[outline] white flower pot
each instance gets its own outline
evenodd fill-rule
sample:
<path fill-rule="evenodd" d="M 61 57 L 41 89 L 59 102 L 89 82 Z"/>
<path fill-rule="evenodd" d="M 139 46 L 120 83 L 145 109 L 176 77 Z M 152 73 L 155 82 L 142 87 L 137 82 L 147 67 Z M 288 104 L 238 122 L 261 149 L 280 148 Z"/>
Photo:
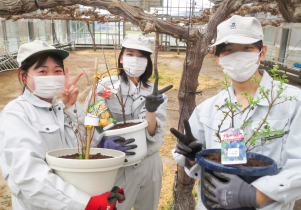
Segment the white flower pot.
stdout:
<path fill-rule="evenodd" d="M 115 150 L 106 149 L 100 148 L 90 148 L 90 154 L 100 153 L 103 155 L 113 156 L 115 158 L 105 159 L 93 159 L 89 160 L 81 159 L 70 159 L 58 158 L 58 156 L 62 156 L 67 155 L 78 153 L 78 148 L 66 149 L 54 150 L 46 153 L 46 160 L 50 168 L 52 168 L 55 173 L 65 181 L 71 184 L 80 190 L 92 196 L 100 195 L 111 190 L 114 185 L 115 179 L 119 168 L 123 166 L 124 161 L 125 157 L 125 153 Z"/>
<path fill-rule="evenodd" d="M 134 122 L 132 123 L 141 122 L 140 124 L 124 128 L 112 130 L 107 130 L 103 133 L 105 138 L 109 137 L 118 136 L 122 137 L 126 139 L 134 138 L 136 140 L 131 144 L 136 144 L 137 148 L 129 150 L 136 153 L 137 154 L 133 155 L 126 156 L 127 162 L 124 163 L 124 167 L 136 164 L 137 163 L 141 162 L 142 159 L 146 157 L 147 153 L 146 131 L 147 125 L 148 127 L 148 123 L 146 120 L 136 119 L 138 120 L 133 120 L 127 121 L 127 123 Z M 121 121 L 117 124 L 122 123 Z"/>

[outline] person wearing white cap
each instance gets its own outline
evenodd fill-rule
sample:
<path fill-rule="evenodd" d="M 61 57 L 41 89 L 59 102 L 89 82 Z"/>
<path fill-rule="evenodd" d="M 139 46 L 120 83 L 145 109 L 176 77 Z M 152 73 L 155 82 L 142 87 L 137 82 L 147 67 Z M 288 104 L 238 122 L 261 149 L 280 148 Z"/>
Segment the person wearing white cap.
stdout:
<path fill-rule="evenodd" d="M 287 101 L 272 108 L 268 116 L 269 127 L 279 130 L 283 129 L 284 133 L 280 135 L 272 133 L 271 135 L 275 140 L 255 148 L 252 152 L 262 154 L 271 158 L 278 164 L 278 174 L 271 176 L 264 176 L 249 184 L 245 182 L 236 175 L 222 174 L 216 173 L 219 177 L 224 176 L 228 182 L 219 182 L 215 176 L 205 173 L 202 177 L 200 165 L 195 164 L 195 154 L 203 149 L 215 149 L 222 148 L 215 135 L 224 117 L 215 107 L 217 105 L 223 109 L 225 98 L 229 98 L 228 92 L 224 90 L 196 107 L 188 122 L 185 122 L 186 134 L 182 134 L 172 127 L 171 132 L 180 139 L 172 153 L 175 159 L 180 165 L 184 166 L 186 172 L 190 177 L 198 179 L 204 177 L 205 188 L 201 189 L 199 180 L 198 185 L 198 203 L 195 209 L 200 210 L 206 209 L 201 200 L 200 193 L 202 189 L 208 199 L 207 205 L 212 208 L 235 209 L 245 207 L 268 210 L 293 210 L 295 200 L 300 199 L 301 185 L 301 153 L 300 128 L 301 108 L 300 103 L 301 89 L 283 83 L 284 88 L 283 97 L 297 97 L 297 101 Z M 258 69 L 259 62 L 264 60 L 267 49 L 263 44 L 263 31 L 260 23 L 255 17 L 243 17 L 235 15 L 218 25 L 217 30 L 216 50 L 215 54 L 218 63 L 232 80 L 229 91 L 232 102 L 242 104 L 240 111 L 248 107 L 248 101 L 241 93 L 246 91 L 255 99 L 259 97 L 259 89 L 251 79 L 254 75 L 260 79 L 260 86 L 270 90 L 274 84 L 273 95 L 277 94 L 280 82 L 274 81 L 266 71 Z M 247 139 L 253 134 L 252 129 L 257 128 L 259 123 L 270 107 L 267 99 L 262 99 L 255 108 L 235 116 L 233 126 L 230 118 L 225 119 L 220 131 L 225 131 L 231 127 L 240 128 L 247 114 L 252 121 L 244 130 Z"/>
<path fill-rule="evenodd" d="M 164 124 L 166 120 L 167 96 L 163 93 L 172 88 L 172 85 L 158 91 L 158 77 L 153 85 L 149 80 L 152 74 L 151 44 L 148 38 L 140 34 L 130 34 L 125 36 L 122 44 L 122 48 L 118 60 L 118 75 L 111 78 L 106 78 L 100 81 L 97 87 L 97 93 L 106 86 L 112 86 L 119 91 L 119 97 L 122 90 L 123 98 L 126 100 L 125 109 L 126 120 L 145 119 L 149 122 L 146 130 L 147 138 L 147 156 L 139 163 L 119 169 L 117 176 L 115 180 L 115 185 L 122 187 L 127 195 L 127 199 L 121 205 L 117 205 L 118 210 L 131 210 L 133 206 L 135 210 L 157 210 L 160 196 L 163 170 L 162 161 L 158 151 L 164 141 Z M 118 100 L 115 96 L 112 100 L 106 100 L 106 102 L 114 117 L 117 121 L 123 121 L 123 115 Z M 120 147 L 108 146 L 108 140 L 103 140 L 99 146 L 111 149 L 117 149 Z M 87 107 L 91 96 L 91 91 L 86 100 L 86 107 Z M 130 152 L 126 155 L 135 155 L 135 152 Z M 103 99 L 96 96 L 97 100 L 105 100 Z"/>
<path fill-rule="evenodd" d="M 76 148 L 77 145 L 75 133 L 78 133 L 78 127 L 84 132 L 84 127 L 78 125 L 76 111 L 80 120 L 82 123 L 85 116 L 83 108 L 77 100 L 79 90 L 75 85 L 83 73 L 80 73 L 71 83 L 69 80 L 69 69 L 64 70 L 63 60 L 70 54 L 66 51 L 62 50 L 58 50 L 42 41 L 36 40 L 35 41 L 21 45 L 18 53 L 17 60 L 20 66 L 18 73 L 20 82 L 24 85 L 23 94 L 5 106 L 0 115 L 0 165 L 3 176 L 11 191 L 12 205 L 13 209 L 20 210 L 37 210 L 46 209 L 59 210 L 68 209 L 81 210 L 114 209 L 116 202 L 124 200 L 124 195 L 122 195 L 122 190 L 115 186 L 112 191 L 101 195 L 92 197 L 85 193 L 78 190 L 72 185 L 64 181 L 52 171 L 45 161 L 45 156 L 47 152 L 55 149 L 68 148 Z M 57 102 L 55 96 L 62 91 L 62 102 Z M 92 143 L 92 146 L 96 146 L 100 141 L 95 139 Z"/>

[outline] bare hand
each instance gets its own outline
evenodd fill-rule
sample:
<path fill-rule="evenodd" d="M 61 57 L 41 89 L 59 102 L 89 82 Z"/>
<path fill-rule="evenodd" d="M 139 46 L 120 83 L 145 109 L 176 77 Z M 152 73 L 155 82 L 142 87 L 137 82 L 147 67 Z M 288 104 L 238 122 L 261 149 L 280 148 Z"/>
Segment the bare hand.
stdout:
<path fill-rule="evenodd" d="M 65 75 L 65 81 L 64 88 L 62 92 L 62 101 L 67 109 L 73 105 L 76 101 L 78 96 L 79 90 L 76 86 L 75 86 L 78 81 L 80 78 L 84 73 L 82 72 L 77 75 L 72 82 L 69 82 L 69 68 L 66 68 Z"/>

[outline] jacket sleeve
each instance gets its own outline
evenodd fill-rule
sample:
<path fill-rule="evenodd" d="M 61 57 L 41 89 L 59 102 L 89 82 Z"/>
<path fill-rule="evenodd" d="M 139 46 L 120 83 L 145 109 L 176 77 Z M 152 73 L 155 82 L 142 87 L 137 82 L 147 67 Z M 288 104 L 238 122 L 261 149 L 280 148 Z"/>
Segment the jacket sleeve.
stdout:
<path fill-rule="evenodd" d="M 11 190 L 12 195 L 25 202 L 37 207 L 45 208 L 45 206 L 50 209 L 59 210 L 71 209 L 84 210 L 90 198 L 90 196 L 78 190 L 73 186 L 65 182 L 59 177 L 53 173 L 52 169 L 47 164 L 45 160 L 45 144 L 41 138 L 39 132 L 31 124 L 27 116 L 23 112 L 15 110 L 10 110 L 6 111 L 3 111 L 0 117 L 0 137 L 1 141 L 0 154 L 0 163 L 3 176 Z"/>
<path fill-rule="evenodd" d="M 77 101 L 72 106 L 65 110 L 64 109 L 65 119 L 65 138 L 68 139 L 74 139 L 75 133 L 77 137 L 75 141 L 81 141 L 79 140 L 84 138 L 85 131 L 85 127 L 84 122 L 86 114 L 86 108 L 84 109 L 81 104 Z M 93 138 L 91 143 L 91 147 L 97 147 L 103 135 L 104 134 L 98 134 L 96 130 L 92 132 Z M 76 143 L 73 147 L 77 147 L 77 142 Z"/>
<path fill-rule="evenodd" d="M 204 146 L 204 132 L 203 125 L 199 120 L 199 110 L 198 112 L 199 107 L 196 107 L 191 116 L 189 119 L 189 122 L 193 136 L 197 139 L 203 143 L 203 148 Z M 196 179 L 200 179 L 201 177 L 201 166 L 200 166 L 196 163 L 195 165 L 190 168 L 188 168 L 185 164 L 185 156 L 182 155 L 175 152 L 175 149 L 173 149 L 172 152 L 172 154 L 175 160 L 179 165 L 183 166 L 186 173 L 186 174 L 192 178 Z"/>
<path fill-rule="evenodd" d="M 301 134 L 300 130 L 301 108 L 301 104 L 299 100 L 296 106 L 296 110 L 293 115 L 294 115 L 291 119 L 290 131 L 288 135 L 282 156 L 284 159 L 284 164 L 281 170 L 278 174 L 271 176 L 265 176 L 260 178 L 252 183 L 253 186 L 272 199 L 276 201 L 281 202 L 283 206 L 295 201 L 295 200 L 300 199 L 301 185 L 301 152 L 300 154 L 301 143 L 300 138 Z"/>

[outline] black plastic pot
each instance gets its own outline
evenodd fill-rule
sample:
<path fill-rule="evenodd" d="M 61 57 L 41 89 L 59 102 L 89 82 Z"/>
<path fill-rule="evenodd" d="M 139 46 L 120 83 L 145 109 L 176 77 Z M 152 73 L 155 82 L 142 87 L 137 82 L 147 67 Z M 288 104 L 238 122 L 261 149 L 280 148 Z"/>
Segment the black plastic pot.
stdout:
<path fill-rule="evenodd" d="M 222 151 L 219 149 L 206 149 L 208 150 L 203 150 L 196 154 L 196 161 L 202 168 L 202 174 L 201 189 L 205 188 L 204 187 L 203 180 L 203 174 L 206 172 L 213 174 L 213 171 L 224 173 L 237 175 L 249 184 L 263 176 L 270 175 L 274 175 L 277 171 L 277 166 L 276 162 L 272 159 L 263 155 L 251 152 L 247 152 L 247 158 L 255 158 L 258 160 L 266 161 L 272 164 L 271 165 L 262 167 L 247 167 L 231 165 L 223 165 L 220 163 L 214 162 L 203 158 L 211 153 L 218 153 Z M 202 201 L 205 207 L 210 210 L 223 210 L 221 209 L 214 209 L 207 205 L 208 198 L 205 195 L 201 190 L 201 195 Z M 255 210 L 255 208 L 248 208 L 238 208 L 232 210 Z"/>

